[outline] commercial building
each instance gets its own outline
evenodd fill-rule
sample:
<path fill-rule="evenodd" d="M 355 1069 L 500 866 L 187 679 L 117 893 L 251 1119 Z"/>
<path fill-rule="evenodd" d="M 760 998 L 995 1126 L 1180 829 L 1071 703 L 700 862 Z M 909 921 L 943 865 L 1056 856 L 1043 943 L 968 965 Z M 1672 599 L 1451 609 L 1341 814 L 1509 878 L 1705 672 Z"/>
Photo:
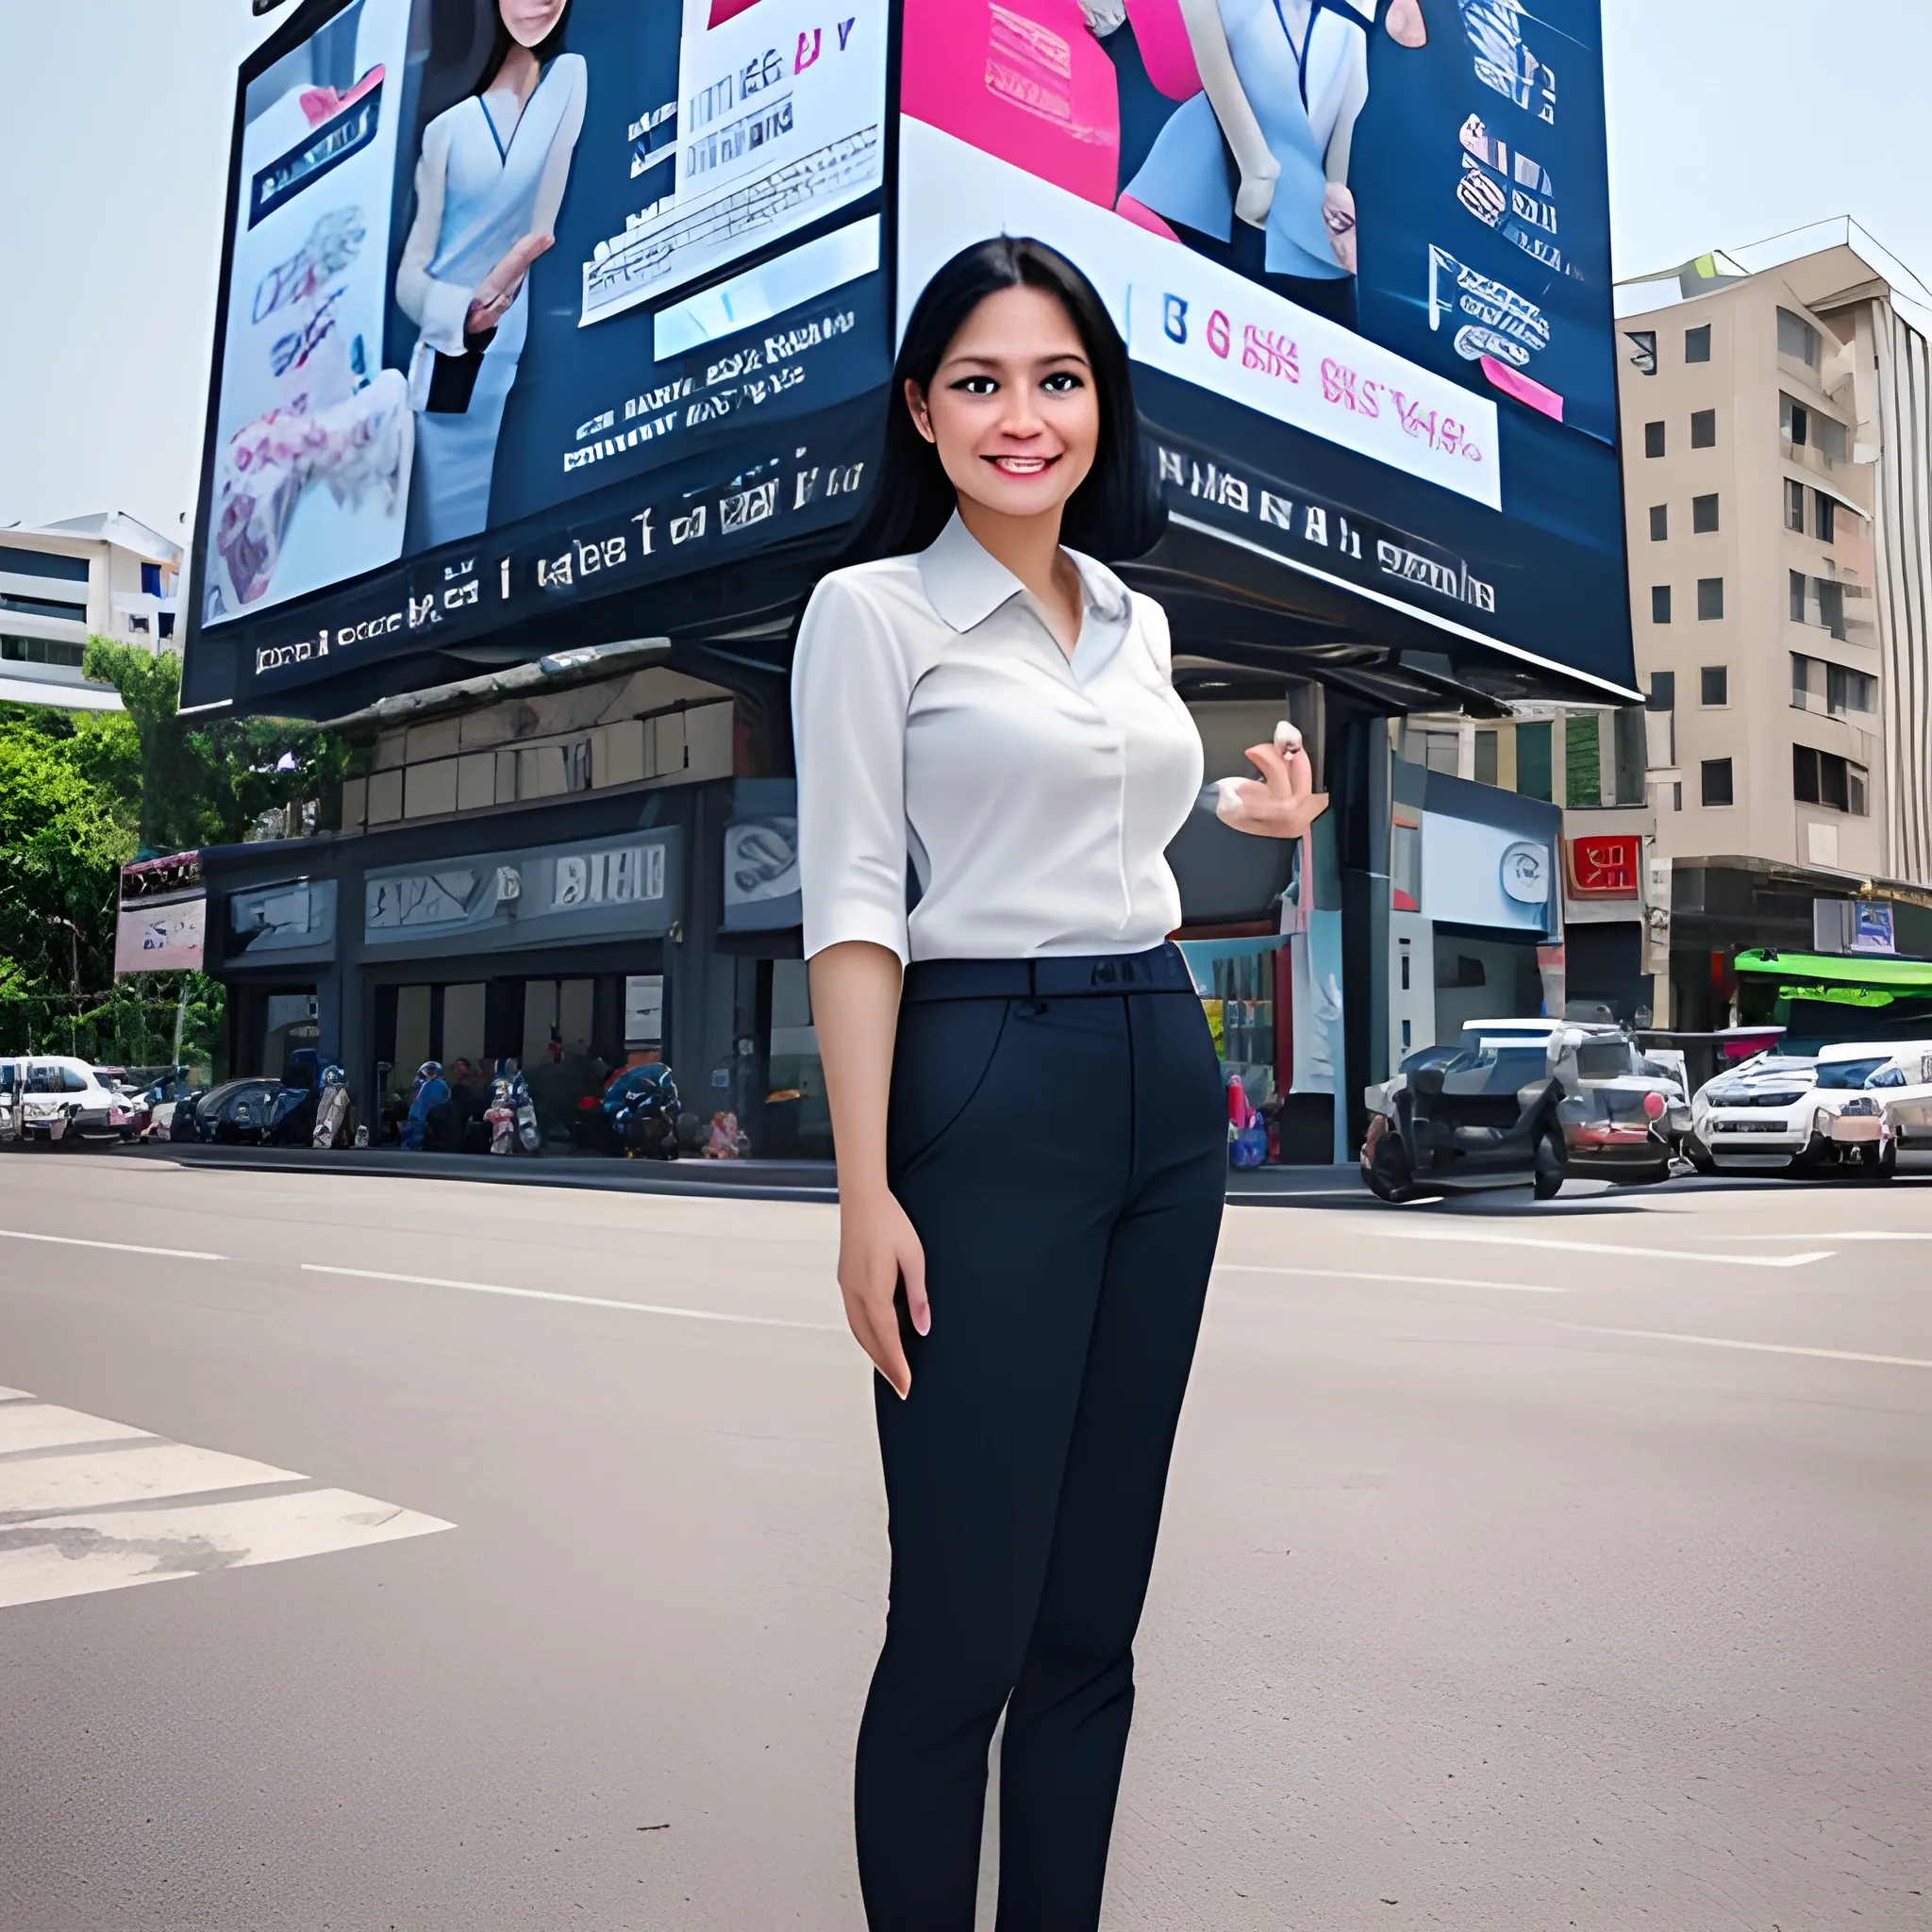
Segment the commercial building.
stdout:
<path fill-rule="evenodd" d="M 81 709 L 119 709 L 121 701 L 110 688 L 88 683 L 81 667 L 89 636 L 178 649 L 175 634 L 182 547 L 121 512 L 105 512 L 37 526 L 0 526 L 0 700 Z"/>
<path fill-rule="evenodd" d="M 835 29 L 800 0 L 640 12 L 621 0 L 577 0 L 538 96 L 558 239 L 486 349 L 450 332 L 461 275 L 439 287 L 414 192 L 428 121 L 478 96 L 484 53 L 424 0 L 307 0 L 243 69 L 202 494 L 191 558 L 185 706 L 197 715 L 276 711 L 332 722 L 358 760 L 311 838 L 202 854 L 209 965 L 229 983 L 235 1064 L 266 1070 L 297 1036 L 342 1062 L 366 1122 L 396 1106 L 419 1060 L 513 1057 L 541 1072 L 555 1136 L 614 1066 L 661 1053 L 696 1110 L 735 1112 L 758 1153 L 825 1152 L 829 1132 L 800 945 L 788 688 L 791 626 L 874 488 L 897 330 L 934 271 L 998 230 L 1044 239 L 1087 271 L 1131 342 L 1142 425 L 1171 512 L 1168 536 L 1122 573 L 1169 610 L 1175 687 L 1200 724 L 1210 775 L 1238 773 L 1284 711 L 1303 726 L 1331 808 L 1298 850 L 1240 837 L 1200 813 L 1174 843 L 1188 950 L 1231 1077 L 1274 1110 L 1280 1157 L 1325 1159 L 1358 1129 L 1357 1096 L 1390 1065 L 1393 841 L 1407 808 L 1447 827 L 1420 860 L 1443 922 L 1548 945 L 1560 931 L 1557 810 L 1403 775 L 1389 720 L 1446 708 L 1513 721 L 1517 706 L 1592 708 L 1633 701 L 1609 339 L 1607 192 L 1601 122 L 1550 109 L 1551 74 L 1524 44 L 1505 86 L 1493 24 L 1438 32 L 1419 50 L 1360 24 L 1371 81 L 1351 190 L 1385 245 L 1359 275 L 1329 261 L 1333 315 L 1286 301 L 1255 263 L 1195 247 L 1159 210 L 1154 141 L 1198 84 L 1172 46 L 1066 0 L 862 0 Z M 1469 117 L 1450 153 L 1416 151 L 1415 87 Z M 591 89 L 580 152 L 562 93 L 616 66 L 627 92 Z M 1548 999 L 1556 966 L 1534 968 L 1510 997 Z"/>
<path fill-rule="evenodd" d="M 1734 955 L 1750 946 L 1811 947 L 1817 901 L 1891 900 L 1902 950 L 1932 941 L 1932 731 L 1927 593 L 1932 588 L 1932 449 L 1926 339 L 1895 304 L 1892 280 L 1854 230 L 1831 244 L 1746 275 L 1707 258 L 1664 282 L 1625 291 L 1620 377 L 1636 663 L 1648 700 L 1649 779 L 1657 846 L 1672 867 L 1670 1019 L 1682 1029 L 1724 1025 L 1735 1009 Z"/>

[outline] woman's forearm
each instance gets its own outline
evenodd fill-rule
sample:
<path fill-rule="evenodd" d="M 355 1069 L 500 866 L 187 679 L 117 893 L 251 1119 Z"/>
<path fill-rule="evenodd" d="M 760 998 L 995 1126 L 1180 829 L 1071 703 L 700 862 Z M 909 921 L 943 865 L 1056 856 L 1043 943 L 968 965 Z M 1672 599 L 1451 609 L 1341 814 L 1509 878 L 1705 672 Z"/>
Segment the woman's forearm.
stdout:
<path fill-rule="evenodd" d="M 841 1199 L 850 1201 L 887 1191 L 887 1113 L 904 969 L 895 952 L 874 943 L 854 941 L 829 945 L 813 957 L 808 966 L 812 1011 L 831 1113 Z"/>
<path fill-rule="evenodd" d="M 1237 73 L 1217 0 L 1177 0 L 1203 86 L 1243 180 L 1257 176 L 1273 176 L 1279 170 Z"/>

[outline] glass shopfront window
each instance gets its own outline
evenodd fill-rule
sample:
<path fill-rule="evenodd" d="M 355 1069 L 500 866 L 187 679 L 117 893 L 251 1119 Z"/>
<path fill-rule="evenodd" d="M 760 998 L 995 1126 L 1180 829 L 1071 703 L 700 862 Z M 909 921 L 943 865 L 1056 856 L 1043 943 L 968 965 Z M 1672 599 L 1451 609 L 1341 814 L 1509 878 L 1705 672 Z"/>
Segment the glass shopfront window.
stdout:
<path fill-rule="evenodd" d="M 1184 941 L 1179 943 L 1201 996 L 1222 1065 L 1224 1085 L 1228 1094 L 1230 1124 L 1239 1139 L 1231 1141 L 1231 1158 L 1247 1166 L 1280 1158 L 1274 1121 L 1283 1085 L 1286 1056 L 1277 1027 L 1277 990 L 1281 966 L 1287 958 L 1283 939 L 1270 938 L 1229 941 Z"/>
<path fill-rule="evenodd" d="M 812 1016 L 807 962 L 782 959 L 772 962 L 772 1015 L 769 1046 L 769 1088 L 764 1113 L 766 1144 L 759 1151 L 773 1158 L 833 1158 L 831 1125 L 823 1068 Z"/>

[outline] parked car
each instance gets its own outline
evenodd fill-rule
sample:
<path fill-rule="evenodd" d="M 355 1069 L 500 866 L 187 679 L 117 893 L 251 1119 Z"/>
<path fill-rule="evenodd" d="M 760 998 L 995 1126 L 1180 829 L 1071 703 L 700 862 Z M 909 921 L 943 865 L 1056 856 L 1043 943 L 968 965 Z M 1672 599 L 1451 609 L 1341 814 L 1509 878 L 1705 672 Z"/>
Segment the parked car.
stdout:
<path fill-rule="evenodd" d="M 1895 1172 L 1901 1134 L 1916 1130 L 1922 1143 L 1932 1135 L 1932 1041 L 1839 1045 L 1824 1049 L 1818 1058 L 1815 1124 L 1823 1145 L 1822 1166 L 1853 1170 L 1868 1177 L 1889 1179 Z"/>
<path fill-rule="evenodd" d="M 1692 1098 L 1692 1131 L 1686 1144 L 1686 1155 L 1700 1172 L 1748 1171 L 1803 1171 L 1818 1166 L 1826 1147 L 1816 1128 L 1818 1056 L 1783 1051 L 1780 1047 L 1757 1056 L 1707 1083 Z"/>
<path fill-rule="evenodd" d="M 1459 1042 L 1431 1046 L 1407 1057 L 1393 1078 L 1365 1091 L 1371 1121 L 1360 1161 L 1368 1186 L 1383 1200 L 1400 1201 L 1433 1192 L 1529 1185 L 1539 1199 L 1552 1198 L 1566 1178 L 1601 1178 L 1626 1184 L 1657 1182 L 1669 1177 L 1679 1140 L 1690 1124 L 1690 1111 L 1674 1072 L 1646 1059 L 1622 1027 L 1543 1021 L 1471 1022 Z"/>
<path fill-rule="evenodd" d="M 187 1067 L 142 1069 L 141 1074 L 145 1079 L 144 1097 L 148 1111 L 148 1122 L 143 1133 L 149 1138 L 166 1140 L 170 1138 L 173 1117 L 177 1107 L 192 1097 L 190 1071 Z"/>
<path fill-rule="evenodd" d="M 103 1082 L 86 1060 L 64 1056 L 23 1056 L 0 1062 L 0 1087 L 8 1097 L 1 1131 L 21 1144 L 114 1143 L 133 1137 L 140 1115 L 135 1103 L 117 1087 Z"/>
<path fill-rule="evenodd" d="M 281 1077 L 256 1075 L 230 1080 L 182 1099 L 175 1108 L 169 1130 L 170 1141 L 215 1144 L 306 1146 L 311 1144 L 325 1073 L 318 1053 L 305 1048 L 291 1055 Z"/>

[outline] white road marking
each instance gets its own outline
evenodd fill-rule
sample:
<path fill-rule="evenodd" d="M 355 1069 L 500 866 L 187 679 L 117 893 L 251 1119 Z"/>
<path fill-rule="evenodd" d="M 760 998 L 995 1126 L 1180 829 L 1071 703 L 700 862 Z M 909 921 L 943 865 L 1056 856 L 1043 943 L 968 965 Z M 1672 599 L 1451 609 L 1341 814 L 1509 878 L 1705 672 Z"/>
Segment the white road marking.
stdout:
<path fill-rule="evenodd" d="M 0 1607 L 297 1558 L 435 1533 L 455 1526 L 441 1520 L 338 1489 L 155 1510 L 68 1514 L 0 1529 Z"/>
<path fill-rule="evenodd" d="M 221 1255 L 198 1251 L 185 1251 L 162 1247 L 118 1242 L 13 1230 L 0 1229 L 0 1238 L 155 1257 L 207 1261 L 221 1261 L 228 1258 Z"/>
<path fill-rule="evenodd" d="M 1520 1247 L 1529 1249 L 1595 1255 L 1614 1258 L 1674 1260 L 1779 1269 L 1794 1268 L 1831 1257 L 1830 1251 L 1812 1251 L 1783 1257 L 1727 1255 L 1455 1229 L 1438 1224 L 1424 1229 L 1374 1224 L 1370 1231 L 1387 1238 Z"/>
<path fill-rule="evenodd" d="M 1657 1331 L 1641 1331 L 1567 1323 L 1560 1324 L 1579 1331 L 1611 1336 L 1652 1340 L 1710 1347 L 1871 1364 L 1932 1369 L 1932 1359 L 1916 1358 Z"/>
<path fill-rule="evenodd" d="M 668 1306 L 641 1304 L 630 1301 L 458 1280 L 303 1262 L 302 1271 L 320 1274 L 453 1290 L 462 1291 L 625 1311 L 642 1314 L 734 1324 L 753 1325 L 844 1334 L 842 1325 Z"/>
<path fill-rule="evenodd" d="M 1256 1264 L 1216 1263 L 1216 1273 L 1234 1272 L 1408 1285 L 1494 1290 L 1516 1292 L 1563 1293 L 1571 1291 L 1552 1286 L 1470 1279 Z"/>
<path fill-rule="evenodd" d="M 225 1453 L 159 1439 L 109 1453 L 83 1453 L 28 1457 L 0 1464 L 0 1517 L 98 1509 L 156 1499 L 304 1479 L 296 1473 Z M 98 1440 L 102 1424 L 92 1422 L 92 1434 Z"/>
<path fill-rule="evenodd" d="M 0 1607 L 354 1548 L 452 1528 L 448 1522 L 341 1490 L 325 1489 L 210 1503 L 175 1503 L 177 1498 L 218 1491 L 308 1481 L 299 1474 L 237 1456 L 178 1443 L 129 1425 L 40 1401 L 20 1391 L 0 1391 L 16 1399 L 0 1409 Z M 19 1451 L 59 1450 L 81 1444 L 69 1454 L 10 1454 Z"/>
<path fill-rule="evenodd" d="M 1804 1234 L 1734 1233 L 1693 1238 L 1728 1241 L 1736 1240 L 1763 1241 L 1806 1239 L 1820 1239 L 1840 1242 L 1932 1241 L 1932 1232 L 1865 1230 L 1825 1232 L 1807 1231 Z"/>
<path fill-rule="evenodd" d="M 62 1447 L 75 1444 L 150 1438 L 151 1432 L 53 1405 L 32 1402 L 0 1407 L 0 1456 L 23 1450 Z"/>

